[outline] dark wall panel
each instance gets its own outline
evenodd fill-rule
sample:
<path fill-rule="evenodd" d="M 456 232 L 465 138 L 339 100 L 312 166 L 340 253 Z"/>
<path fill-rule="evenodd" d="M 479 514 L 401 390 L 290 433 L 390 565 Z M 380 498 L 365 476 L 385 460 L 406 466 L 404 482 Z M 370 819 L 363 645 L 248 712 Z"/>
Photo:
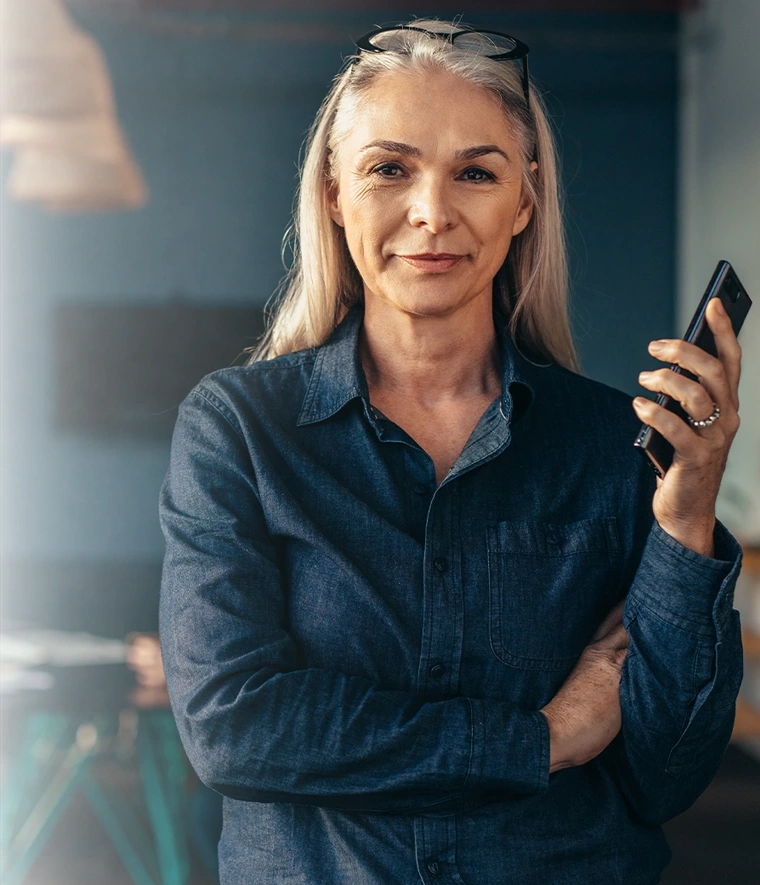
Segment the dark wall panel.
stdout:
<path fill-rule="evenodd" d="M 61 431 L 123 437 L 168 438 L 175 423 L 178 404 L 205 374 L 221 367 L 245 363 L 247 356 L 244 349 L 254 344 L 264 329 L 263 310 L 236 305 L 200 304 L 178 301 L 160 305 L 153 303 L 59 303 L 55 310 L 55 428 Z"/>

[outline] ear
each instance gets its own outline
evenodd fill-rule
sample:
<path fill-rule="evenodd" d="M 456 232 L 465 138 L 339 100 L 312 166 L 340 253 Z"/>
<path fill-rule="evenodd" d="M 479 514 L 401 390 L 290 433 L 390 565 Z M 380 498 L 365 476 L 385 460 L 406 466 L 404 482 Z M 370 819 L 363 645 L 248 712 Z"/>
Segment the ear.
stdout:
<path fill-rule="evenodd" d="M 329 212 L 332 219 L 335 223 L 341 227 L 345 227 L 343 216 L 340 205 L 340 195 L 337 180 L 334 178 L 329 178 L 327 184 L 327 195 Z"/>
<path fill-rule="evenodd" d="M 523 231 L 527 226 L 532 216 L 534 208 L 533 200 L 526 187 L 522 189 L 520 206 L 518 208 L 514 221 L 512 233 L 515 236 Z M 537 177 L 538 165 L 534 160 L 530 165 L 530 170 L 534 178 Z"/>

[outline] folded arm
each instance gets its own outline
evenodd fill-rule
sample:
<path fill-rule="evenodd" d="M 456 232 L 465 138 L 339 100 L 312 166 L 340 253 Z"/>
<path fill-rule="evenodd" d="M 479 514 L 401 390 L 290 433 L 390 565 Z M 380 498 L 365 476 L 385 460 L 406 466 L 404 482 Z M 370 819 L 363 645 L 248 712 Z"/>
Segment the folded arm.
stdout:
<path fill-rule="evenodd" d="M 736 699 L 742 677 L 742 651 L 738 613 L 732 609 L 733 594 L 741 563 L 741 548 L 720 522 L 715 523 L 714 558 L 708 558 L 682 545 L 654 522 L 626 601 L 623 621 L 631 639 L 621 676 L 620 693 L 622 730 L 607 754 L 628 802 L 639 817 L 651 823 L 662 823 L 690 807 L 716 774 L 732 731 Z"/>
<path fill-rule="evenodd" d="M 160 518 L 166 541 L 160 608 L 160 631 L 169 693 L 181 736 L 191 762 L 206 785 L 237 799 L 399 810 L 425 808 L 452 801 L 461 791 L 486 789 L 533 793 L 548 785 L 549 735 L 545 717 L 507 703 L 459 697 L 429 702 L 409 692 L 386 690 L 364 678 L 336 670 L 305 668 L 287 626 L 287 591 L 278 562 L 278 547 L 267 528 L 247 443 L 234 414 L 216 394 L 201 387 L 192 392 L 181 406 L 173 439 L 170 467 L 160 493 Z"/>

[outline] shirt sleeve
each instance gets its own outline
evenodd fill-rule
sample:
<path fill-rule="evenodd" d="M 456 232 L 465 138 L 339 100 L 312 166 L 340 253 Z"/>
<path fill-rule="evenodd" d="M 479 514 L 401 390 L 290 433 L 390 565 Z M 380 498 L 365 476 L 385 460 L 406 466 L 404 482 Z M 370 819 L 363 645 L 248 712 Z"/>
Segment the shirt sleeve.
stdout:
<path fill-rule="evenodd" d="M 623 621 L 631 639 L 621 677 L 622 730 L 608 753 L 624 792 L 635 813 L 649 823 L 662 823 L 687 809 L 703 791 L 715 775 L 732 732 L 736 701 L 742 677 L 742 654 L 739 615 L 732 607 L 734 590 L 740 570 L 742 554 L 739 544 L 718 520 L 714 534 L 715 558 L 705 557 L 683 546 L 654 520 L 627 597 Z"/>
<path fill-rule="evenodd" d="M 160 601 L 160 633 L 169 694 L 183 745 L 199 777 L 212 788 L 232 798 L 382 810 L 424 810 L 458 803 L 464 790 L 508 790 L 525 795 L 547 787 L 549 762 L 548 726 L 543 715 L 505 703 L 458 697 L 427 702 L 407 691 L 382 690 L 368 679 L 335 670 L 304 668 L 287 625 L 287 583 L 280 565 L 280 549 L 267 528 L 248 445 L 233 410 L 211 390 L 200 385 L 181 404 L 172 442 L 170 466 L 161 489 L 158 513 L 166 542 Z"/>

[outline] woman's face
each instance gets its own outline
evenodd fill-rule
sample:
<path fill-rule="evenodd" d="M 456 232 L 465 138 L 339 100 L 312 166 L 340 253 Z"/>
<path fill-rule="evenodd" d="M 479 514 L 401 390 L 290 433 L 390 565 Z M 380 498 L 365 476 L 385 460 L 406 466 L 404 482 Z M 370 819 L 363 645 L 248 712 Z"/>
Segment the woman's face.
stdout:
<path fill-rule="evenodd" d="M 417 316 L 450 315 L 477 298 L 491 300 L 493 279 L 505 259 L 512 238 L 526 227 L 533 207 L 521 183 L 521 172 L 516 140 L 497 100 L 486 91 L 443 72 L 426 73 L 389 73 L 378 76 L 370 88 L 350 132 L 339 146 L 336 180 L 330 188 L 330 209 L 333 220 L 344 229 L 349 249 L 364 282 L 366 299 L 377 298 L 398 309 Z"/>

